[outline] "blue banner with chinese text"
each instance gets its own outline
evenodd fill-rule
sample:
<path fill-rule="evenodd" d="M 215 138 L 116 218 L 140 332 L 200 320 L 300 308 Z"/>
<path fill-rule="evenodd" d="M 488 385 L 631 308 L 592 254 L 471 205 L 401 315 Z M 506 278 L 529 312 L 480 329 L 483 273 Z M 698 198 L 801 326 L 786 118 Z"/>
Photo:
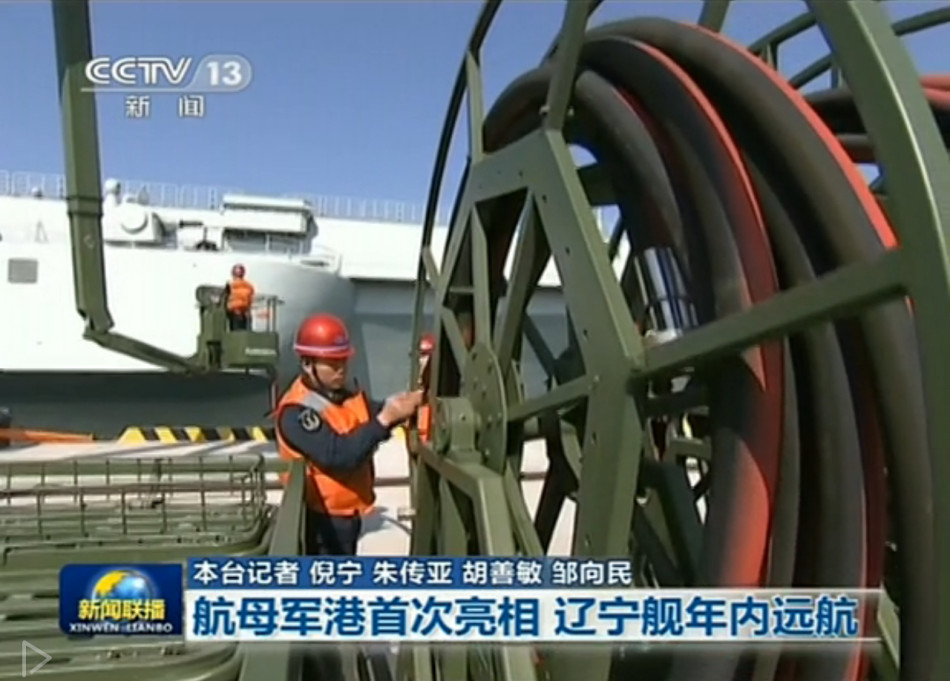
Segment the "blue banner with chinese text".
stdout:
<path fill-rule="evenodd" d="M 548 589 L 565 587 L 580 588 L 613 588 L 630 587 L 633 583 L 631 563 L 626 559 L 465 557 L 461 558 L 429 557 L 361 557 L 272 557 L 250 558 L 214 557 L 189 559 L 187 584 L 189 589 L 267 589 L 337 587 L 349 589 L 399 588 L 404 589 L 502 588 Z"/>

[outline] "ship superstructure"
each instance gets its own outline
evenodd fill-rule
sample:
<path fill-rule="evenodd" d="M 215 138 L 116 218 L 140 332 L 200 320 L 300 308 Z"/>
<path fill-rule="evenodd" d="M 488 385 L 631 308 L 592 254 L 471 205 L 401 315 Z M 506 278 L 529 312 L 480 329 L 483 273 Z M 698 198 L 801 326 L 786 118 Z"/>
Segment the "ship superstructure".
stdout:
<path fill-rule="evenodd" d="M 296 373 L 292 336 L 301 318 L 316 311 L 331 311 L 347 320 L 360 350 L 354 365 L 356 379 L 372 393 L 381 396 L 406 387 L 413 293 L 421 228 L 419 210 L 413 205 L 320 197 L 262 197 L 234 190 L 110 180 L 104 183 L 102 230 L 108 305 L 118 331 L 178 355 L 191 354 L 200 328 L 194 291 L 200 286 L 223 285 L 233 264 L 243 263 L 260 296 L 277 299 L 276 316 L 268 305 L 257 305 L 251 322 L 258 330 L 272 323 L 280 337 L 279 389 Z M 83 338 L 83 320 L 76 312 L 68 219 L 63 176 L 0 172 L 0 314 L 17 321 L 14 333 L 0 332 L 0 403 L 16 406 L 18 420 L 42 427 L 79 428 L 88 421 L 87 410 L 72 404 L 72 394 L 93 391 L 111 425 L 174 422 L 257 423 L 268 409 L 263 384 L 232 372 L 201 378 L 172 376 L 163 368 L 100 346 Z M 564 338 L 564 318 L 553 265 L 542 276 L 542 290 L 533 302 L 532 313 L 545 336 Z M 436 229 L 432 248 L 440 259 L 448 230 L 443 226 Z M 528 366 L 526 381 L 541 381 L 541 373 Z M 60 394 L 69 404 L 48 398 Z M 178 398 L 183 389 L 192 399 Z"/>
<path fill-rule="evenodd" d="M 341 273 L 341 255 L 316 243 L 318 229 L 308 206 L 302 201 L 235 195 L 223 196 L 219 210 L 191 210 L 151 206 L 142 194 L 123 193 L 121 182 L 110 181 L 105 184 L 102 227 L 106 296 L 116 331 L 178 356 L 192 355 L 200 330 L 196 291 L 203 286 L 224 286 L 233 263 L 242 262 L 261 296 L 253 312 L 252 329 L 276 331 L 279 337 L 278 387 L 286 382 L 296 369 L 290 345 L 296 323 L 307 314 L 326 309 L 347 316 L 353 307 L 354 287 Z M 14 407 L 18 420 L 41 426 L 56 418 L 60 427 L 82 427 L 87 421 L 82 403 L 74 404 L 77 395 L 109 417 L 108 421 L 155 422 L 172 415 L 197 418 L 259 420 L 268 409 L 271 378 L 232 371 L 200 376 L 173 375 L 163 368 L 84 339 L 84 320 L 77 314 L 67 206 L 63 198 L 33 187 L 26 196 L 0 196 L 0 314 L 11 321 L 0 335 L 0 403 Z"/>

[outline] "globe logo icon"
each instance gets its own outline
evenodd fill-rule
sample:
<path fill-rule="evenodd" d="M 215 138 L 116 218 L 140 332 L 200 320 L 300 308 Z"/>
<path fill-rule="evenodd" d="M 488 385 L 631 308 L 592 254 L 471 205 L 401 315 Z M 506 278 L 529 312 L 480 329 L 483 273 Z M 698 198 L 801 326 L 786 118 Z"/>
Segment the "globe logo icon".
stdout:
<path fill-rule="evenodd" d="M 155 590 L 149 579 L 137 570 L 113 570 L 100 577 L 95 583 L 90 596 L 90 600 L 138 600 L 145 601 L 156 598 Z"/>

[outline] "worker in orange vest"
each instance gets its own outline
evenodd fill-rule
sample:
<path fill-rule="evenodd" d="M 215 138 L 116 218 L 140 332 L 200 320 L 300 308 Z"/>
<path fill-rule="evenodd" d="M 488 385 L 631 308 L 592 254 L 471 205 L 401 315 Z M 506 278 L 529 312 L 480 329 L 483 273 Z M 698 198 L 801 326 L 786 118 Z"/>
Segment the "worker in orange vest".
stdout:
<path fill-rule="evenodd" d="M 355 555 L 363 517 L 372 510 L 375 500 L 373 455 L 394 429 L 415 413 L 422 401 L 422 391 L 399 393 L 381 403 L 370 399 L 362 392 L 348 387 L 348 363 L 354 352 L 345 324 L 335 316 L 320 313 L 303 321 L 297 332 L 294 348 L 301 361 L 301 373 L 279 401 L 275 413 L 279 457 L 288 461 L 302 459 L 307 462 L 306 498 L 307 512 L 306 554 L 311 555 Z M 286 485 L 287 473 L 280 476 Z"/>
<path fill-rule="evenodd" d="M 245 277 L 245 267 L 240 264 L 235 264 L 231 271 L 232 278 L 225 287 L 226 307 L 231 330 L 248 330 L 250 325 L 250 313 L 255 291 L 254 287 Z"/>

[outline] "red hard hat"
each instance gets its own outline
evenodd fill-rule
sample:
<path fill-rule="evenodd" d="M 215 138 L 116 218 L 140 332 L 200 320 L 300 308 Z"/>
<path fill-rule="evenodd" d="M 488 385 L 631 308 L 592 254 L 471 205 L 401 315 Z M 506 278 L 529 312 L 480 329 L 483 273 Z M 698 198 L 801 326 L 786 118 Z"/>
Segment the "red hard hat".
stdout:
<path fill-rule="evenodd" d="M 353 356 L 355 352 L 351 344 L 348 331 L 344 322 L 335 316 L 328 314 L 316 314 L 303 321 L 297 331 L 294 348 L 297 354 L 302 357 L 330 359 L 345 359 Z"/>
<path fill-rule="evenodd" d="M 426 356 L 431 355 L 435 347 L 435 336 L 431 333 L 425 333 L 420 337 L 419 351 L 422 356 Z"/>
<path fill-rule="evenodd" d="M 235 277 L 244 277 L 245 273 L 245 267 L 241 264 L 237 264 L 232 267 L 231 274 Z"/>

